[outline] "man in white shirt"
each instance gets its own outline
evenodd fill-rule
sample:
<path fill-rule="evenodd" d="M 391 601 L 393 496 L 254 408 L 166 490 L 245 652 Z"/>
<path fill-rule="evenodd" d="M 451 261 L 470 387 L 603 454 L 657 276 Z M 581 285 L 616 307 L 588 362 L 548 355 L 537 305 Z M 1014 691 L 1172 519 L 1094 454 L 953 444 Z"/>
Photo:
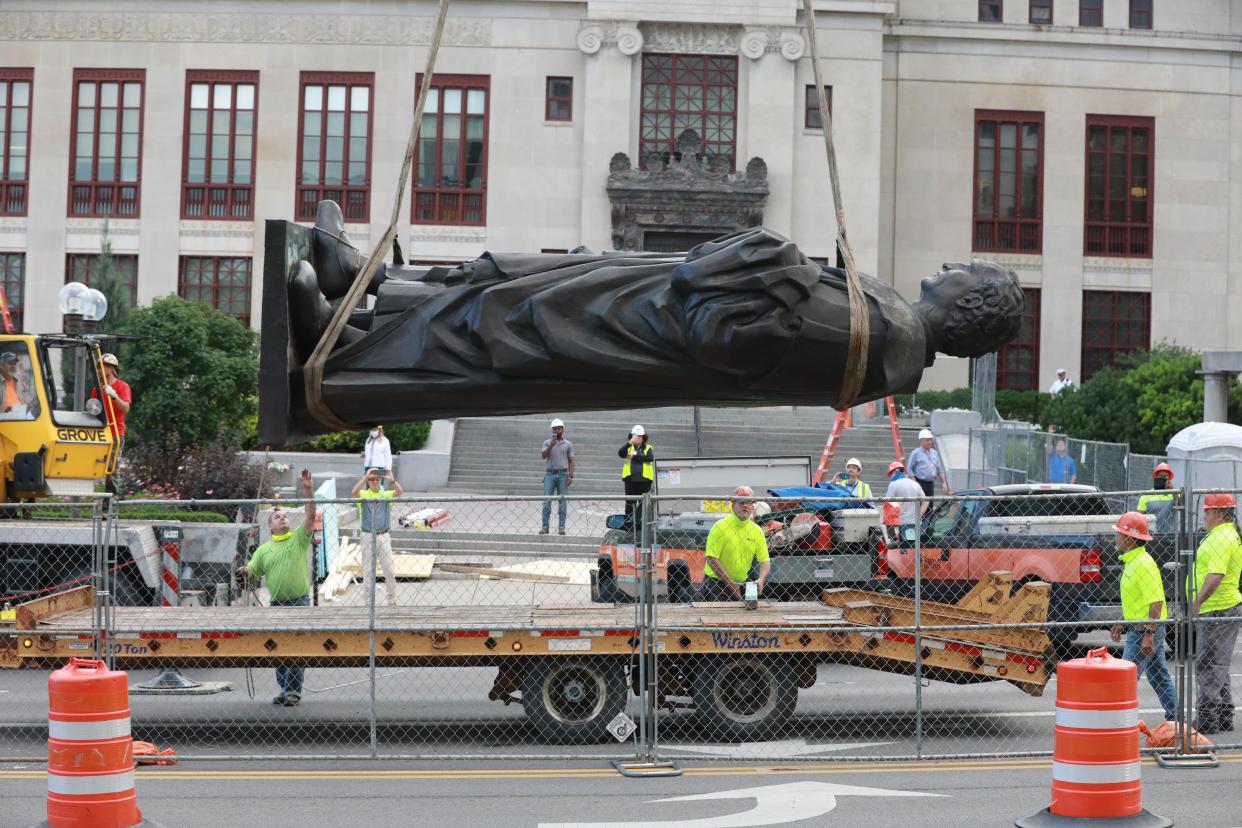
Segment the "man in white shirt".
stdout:
<path fill-rule="evenodd" d="M 926 497 L 923 489 L 918 482 L 906 476 L 904 466 L 899 462 L 894 461 L 888 468 L 890 483 L 885 493 L 885 499 L 906 499 L 899 504 L 890 504 L 900 507 L 900 521 L 898 525 L 898 539 L 905 539 L 907 529 L 913 530 L 918 526 L 920 519 L 928 504 L 920 501 Z"/>
<path fill-rule="evenodd" d="M 1062 368 L 1057 370 L 1057 379 L 1053 382 L 1049 388 L 1049 393 L 1054 396 L 1057 396 L 1065 390 L 1073 387 L 1073 383 L 1068 377 L 1066 369 Z"/>

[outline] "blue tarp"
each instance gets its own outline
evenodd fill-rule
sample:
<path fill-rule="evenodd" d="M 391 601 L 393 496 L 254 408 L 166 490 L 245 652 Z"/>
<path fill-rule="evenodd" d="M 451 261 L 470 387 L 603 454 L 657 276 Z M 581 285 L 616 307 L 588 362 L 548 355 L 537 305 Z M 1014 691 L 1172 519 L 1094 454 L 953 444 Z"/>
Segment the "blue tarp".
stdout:
<path fill-rule="evenodd" d="M 767 490 L 770 496 L 784 500 L 798 500 L 804 508 L 816 510 L 825 509 L 838 510 L 842 509 L 873 508 L 873 502 L 854 497 L 843 487 L 833 483 L 829 483 L 814 487 L 791 487 Z"/>

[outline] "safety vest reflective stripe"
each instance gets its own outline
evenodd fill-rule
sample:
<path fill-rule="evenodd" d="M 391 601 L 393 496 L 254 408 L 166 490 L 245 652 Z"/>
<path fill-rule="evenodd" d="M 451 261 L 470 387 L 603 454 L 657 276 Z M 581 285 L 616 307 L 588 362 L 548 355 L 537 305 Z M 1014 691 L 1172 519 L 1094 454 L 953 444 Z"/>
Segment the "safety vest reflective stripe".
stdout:
<path fill-rule="evenodd" d="M 132 768 L 118 773 L 110 774 L 72 776 L 60 775 L 53 772 L 48 772 L 48 793 L 70 795 L 89 795 L 115 793 L 133 790 L 135 786 L 135 775 Z"/>
<path fill-rule="evenodd" d="M 1138 721 L 1138 710 L 1133 708 L 1118 710 L 1089 710 L 1066 708 L 1057 706 L 1055 724 L 1059 726 L 1081 729 L 1113 730 L 1137 727 Z"/>
<path fill-rule="evenodd" d="M 49 719 L 49 738 L 70 741 L 93 740 L 102 740 L 129 736 L 131 732 L 131 717 L 126 717 L 101 721 L 71 722 Z"/>
<path fill-rule="evenodd" d="M 631 473 L 631 462 L 629 458 L 633 456 L 637 451 L 633 445 L 628 447 L 627 458 L 622 470 L 622 478 L 625 479 L 629 477 Z M 647 462 L 642 465 L 642 477 L 648 480 L 654 480 L 654 468 L 652 462 Z M 642 451 L 643 456 L 649 456 L 652 452 L 650 445 L 644 444 Z"/>
<path fill-rule="evenodd" d="M 1141 779 L 1141 765 L 1140 761 L 1112 764 L 1075 764 L 1053 761 L 1053 779 L 1057 781 L 1087 784 L 1109 784 L 1135 781 Z"/>

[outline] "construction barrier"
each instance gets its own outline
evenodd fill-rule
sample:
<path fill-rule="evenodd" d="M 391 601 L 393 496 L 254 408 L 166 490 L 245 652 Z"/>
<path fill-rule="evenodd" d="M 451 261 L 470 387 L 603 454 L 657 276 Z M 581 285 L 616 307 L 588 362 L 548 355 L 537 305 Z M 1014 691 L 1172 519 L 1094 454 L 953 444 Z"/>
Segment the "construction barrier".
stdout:
<path fill-rule="evenodd" d="M 1112 657 L 1104 647 L 1090 651 L 1086 657 L 1059 663 L 1058 672 L 1051 804 L 1048 809 L 1015 823 L 1020 828 L 1077 824 L 1083 819 L 1105 819 L 1111 825 L 1172 826 L 1169 820 L 1149 814 L 1142 807 L 1142 793 L 1136 664 Z"/>
<path fill-rule="evenodd" d="M 136 798 L 127 673 L 120 671 L 110 671 L 103 661 L 73 658 L 65 667 L 52 673 L 48 680 L 49 712 L 47 825 L 53 828 L 126 828 L 144 823 Z"/>

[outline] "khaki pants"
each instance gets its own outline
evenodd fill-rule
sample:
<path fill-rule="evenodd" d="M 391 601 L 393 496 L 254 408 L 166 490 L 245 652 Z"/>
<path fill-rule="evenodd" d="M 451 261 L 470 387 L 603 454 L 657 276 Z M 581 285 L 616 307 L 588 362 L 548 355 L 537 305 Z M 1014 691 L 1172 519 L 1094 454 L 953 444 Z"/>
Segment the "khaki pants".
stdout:
<path fill-rule="evenodd" d="M 389 606 L 396 606 L 396 581 L 390 532 L 362 534 L 360 538 L 361 546 L 360 552 L 365 583 L 365 599 L 368 603 L 374 587 L 375 569 L 375 559 L 379 562 L 384 574 L 386 597 Z M 372 556 L 373 540 L 374 538 L 374 560 Z"/>

